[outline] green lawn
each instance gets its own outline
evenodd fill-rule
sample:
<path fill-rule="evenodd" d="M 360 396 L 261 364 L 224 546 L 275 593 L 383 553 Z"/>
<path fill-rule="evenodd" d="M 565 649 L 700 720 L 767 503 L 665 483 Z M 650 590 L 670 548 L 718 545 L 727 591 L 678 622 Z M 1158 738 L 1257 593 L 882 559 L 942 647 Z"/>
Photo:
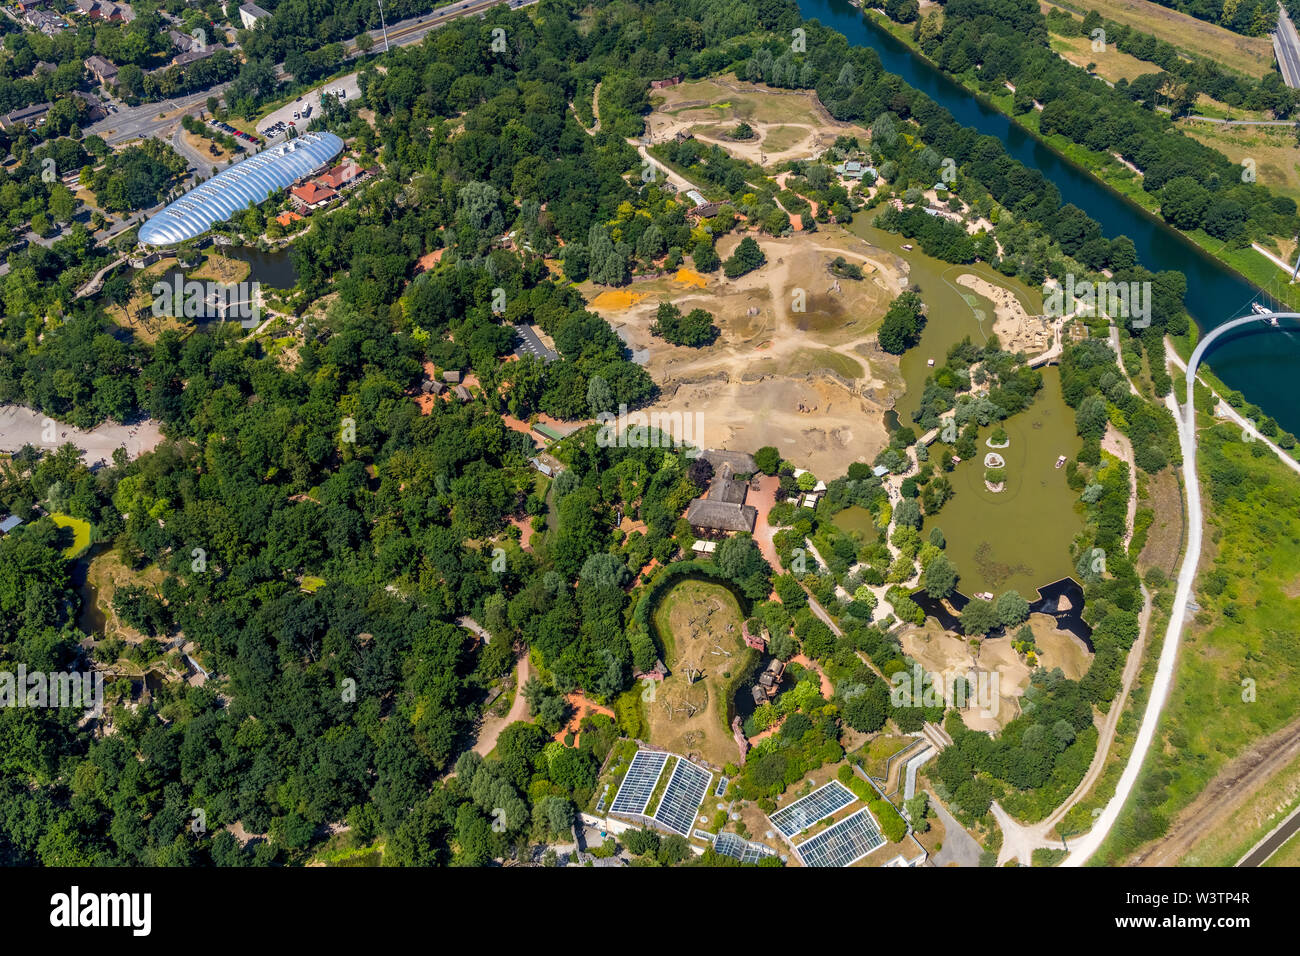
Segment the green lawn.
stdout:
<path fill-rule="evenodd" d="M 1207 428 L 1202 414 L 1199 466 L 1208 511 L 1206 537 L 1210 552 L 1200 567 L 1194 599 L 1201 607 L 1184 633 L 1175 682 L 1157 739 L 1134 794 L 1102 854 L 1113 860 L 1161 834 L 1177 812 L 1191 802 L 1227 763 L 1258 740 L 1291 722 L 1300 707 L 1300 634 L 1295 622 L 1300 614 L 1300 517 L 1293 508 L 1300 482 L 1262 443 L 1241 441 L 1240 430 L 1224 424 Z"/>

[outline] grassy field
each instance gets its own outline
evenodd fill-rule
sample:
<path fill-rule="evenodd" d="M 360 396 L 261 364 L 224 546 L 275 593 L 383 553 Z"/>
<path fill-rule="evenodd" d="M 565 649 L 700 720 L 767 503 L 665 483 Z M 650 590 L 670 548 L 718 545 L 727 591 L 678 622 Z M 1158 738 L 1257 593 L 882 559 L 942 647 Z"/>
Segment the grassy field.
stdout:
<path fill-rule="evenodd" d="M 199 267 L 187 274 L 187 279 L 230 284 L 244 281 L 251 272 L 251 264 L 242 260 L 227 257 L 210 252 L 205 254 Z"/>
<path fill-rule="evenodd" d="M 81 555 L 89 548 L 91 541 L 91 524 L 85 520 L 59 513 L 51 513 L 50 518 L 59 527 L 73 529 L 73 542 L 63 552 L 63 556 L 68 559 L 73 559 Z"/>
<path fill-rule="evenodd" d="M 1176 677 L 1155 747 L 1107 848 L 1122 854 L 1161 834 L 1166 823 L 1191 802 L 1227 763 L 1260 739 L 1291 722 L 1300 706 L 1300 636 L 1293 625 L 1300 608 L 1300 518 L 1292 507 L 1299 487 L 1295 476 L 1260 444 L 1241 441 L 1239 430 L 1226 426 L 1202 427 L 1200 463 L 1209 507 L 1206 554 L 1203 558 L 1195 598 L 1201 606 L 1184 635 Z M 1217 488 L 1212 475 L 1223 476 Z"/>
<path fill-rule="evenodd" d="M 1269 867 L 1293 867 L 1300 866 L 1300 833 L 1289 839 L 1263 866 Z"/>
<path fill-rule="evenodd" d="M 1089 63 L 1095 64 L 1094 73 L 1113 84 L 1121 79 L 1130 80 L 1147 73 L 1160 72 L 1160 68 L 1151 63 L 1136 58 L 1121 51 L 1109 44 L 1105 52 L 1096 52 L 1092 50 L 1090 37 L 1063 37 L 1052 34 L 1050 38 L 1050 45 L 1053 50 L 1075 65 L 1086 68 Z"/>
<path fill-rule="evenodd" d="M 1186 134 L 1222 153 L 1237 165 L 1247 158 L 1255 160 L 1258 183 L 1278 193 L 1300 201 L 1300 151 L 1296 147 L 1294 130 L 1290 127 L 1230 126 L 1186 119 L 1178 124 Z"/>
<path fill-rule="evenodd" d="M 1048 3 L 1044 0 L 1039 5 L 1045 10 L 1053 5 L 1081 16 L 1094 9 L 1104 18 L 1139 29 L 1169 43 L 1183 52 L 1212 59 L 1225 68 L 1259 78 L 1272 70 L 1274 61 L 1271 43 L 1266 37 L 1246 37 L 1207 22 L 1145 0 L 1068 0 L 1064 2 Z"/>
<path fill-rule="evenodd" d="M 722 586 L 702 581 L 684 580 L 670 590 L 654 613 L 656 631 L 665 645 L 665 661 L 672 674 L 655 688 L 654 698 L 643 705 L 649 729 L 648 743 L 688 756 L 695 754 L 718 766 L 737 759 L 737 749 L 725 721 L 726 703 L 721 696 L 734 667 L 739 669 L 745 650 L 741 635 L 741 612 L 734 596 Z"/>
<path fill-rule="evenodd" d="M 1300 796 L 1300 759 L 1297 759 L 1261 787 L 1227 820 L 1201 835 L 1193 852 L 1179 861 L 1186 865 L 1209 866 L 1232 866 L 1261 839 L 1275 828 L 1294 807 Z M 1300 841 L 1292 837 L 1265 865 L 1300 865 Z M 1278 862 L 1289 858 L 1289 863 Z"/>

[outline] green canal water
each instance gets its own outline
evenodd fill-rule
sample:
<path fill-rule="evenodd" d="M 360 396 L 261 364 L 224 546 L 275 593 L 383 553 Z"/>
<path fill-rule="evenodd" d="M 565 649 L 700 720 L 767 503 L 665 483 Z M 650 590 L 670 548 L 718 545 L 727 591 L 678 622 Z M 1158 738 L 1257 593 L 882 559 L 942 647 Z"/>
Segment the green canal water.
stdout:
<path fill-rule="evenodd" d="M 900 370 L 907 390 L 896 398 L 895 410 L 900 424 L 912 425 L 911 415 L 919 408 L 926 377 L 932 370 L 927 362 L 933 358 L 936 367 L 943 365 L 949 348 L 966 337 L 982 345 L 992 333 L 995 317 L 993 303 L 956 282 L 960 275 L 967 273 L 982 277 L 995 284 L 1012 290 L 1032 314 L 1040 313 L 1042 308 L 1041 290 L 1033 290 L 1019 280 L 1010 279 L 984 263 L 954 265 L 925 255 L 919 248 L 904 250 L 902 245 L 911 243 L 904 237 L 881 230 L 869 224 L 877 210 L 854 218 L 847 229 L 856 236 L 905 260 L 909 267 L 908 283 L 918 287 L 927 309 L 927 320 L 918 344 L 904 353 L 900 360 Z"/>
<path fill-rule="evenodd" d="M 862 544 L 870 544 L 878 540 L 879 534 L 873 513 L 867 509 L 857 505 L 853 505 L 846 509 L 835 514 L 833 521 L 834 525 L 842 531 L 859 539 Z"/>
<path fill-rule="evenodd" d="M 1037 596 L 1035 588 L 1074 574 L 1069 552 L 1070 541 L 1083 528 L 1077 493 L 1067 486 L 1065 468 L 1054 468 L 1059 455 L 1076 456 L 1082 444 L 1074 429 L 1074 414 L 1061 397 L 1058 368 L 1051 366 L 1043 369 L 1044 384 L 1031 407 L 1003 422 L 1011 444 L 995 451 L 1005 459 L 1007 478 L 1003 492 L 991 493 L 984 484 L 984 456 L 995 450 L 985 444 L 995 426 L 981 429 L 976 458 L 961 462 L 949 476 L 956 493 L 934 518 L 925 520 L 924 534 L 937 524 L 947 540 L 946 552 L 961 574 L 958 587 L 966 596 L 985 590 L 997 593 L 1014 588 L 1031 601 Z"/>

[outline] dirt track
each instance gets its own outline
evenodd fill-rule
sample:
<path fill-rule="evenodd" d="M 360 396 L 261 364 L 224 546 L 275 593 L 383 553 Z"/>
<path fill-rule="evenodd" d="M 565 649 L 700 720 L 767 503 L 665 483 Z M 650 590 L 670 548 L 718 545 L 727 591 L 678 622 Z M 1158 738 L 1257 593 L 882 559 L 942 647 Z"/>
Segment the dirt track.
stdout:
<path fill-rule="evenodd" d="M 1129 858 L 1127 865 L 1152 867 L 1176 865 L 1194 846 L 1203 833 L 1218 826 L 1235 814 L 1258 789 L 1300 755 L 1300 721 L 1296 721 L 1276 733 L 1255 743 L 1248 751 L 1232 761 L 1211 781 L 1197 798 L 1177 816 L 1166 835 Z"/>

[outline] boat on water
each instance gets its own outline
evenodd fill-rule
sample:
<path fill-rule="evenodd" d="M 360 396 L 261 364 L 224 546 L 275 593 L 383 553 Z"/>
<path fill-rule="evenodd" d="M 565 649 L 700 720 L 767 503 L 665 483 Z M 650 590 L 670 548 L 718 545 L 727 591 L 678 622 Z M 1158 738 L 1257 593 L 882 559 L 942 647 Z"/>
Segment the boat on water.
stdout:
<path fill-rule="evenodd" d="M 1066 462 L 1068 458 L 1064 455 L 1060 455 L 1057 460 L 1055 464 L 1055 468 L 1060 469 Z"/>
<path fill-rule="evenodd" d="M 902 247 L 903 250 L 910 251 L 914 248 L 912 244 L 903 244 Z"/>
<path fill-rule="evenodd" d="M 1252 304 L 1252 310 L 1255 314 L 1268 317 L 1267 320 L 1271 326 L 1276 327 L 1280 326 L 1278 320 L 1271 310 L 1257 302 Z"/>
<path fill-rule="evenodd" d="M 994 599 L 994 595 L 991 592 L 985 591 L 981 592 L 977 592 L 975 595 L 976 598 L 987 601 L 991 601 Z"/>

